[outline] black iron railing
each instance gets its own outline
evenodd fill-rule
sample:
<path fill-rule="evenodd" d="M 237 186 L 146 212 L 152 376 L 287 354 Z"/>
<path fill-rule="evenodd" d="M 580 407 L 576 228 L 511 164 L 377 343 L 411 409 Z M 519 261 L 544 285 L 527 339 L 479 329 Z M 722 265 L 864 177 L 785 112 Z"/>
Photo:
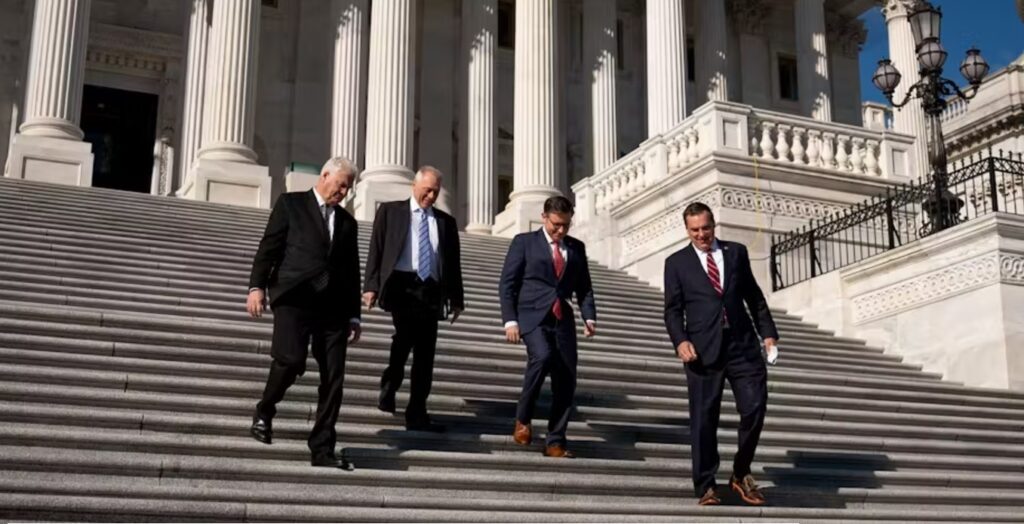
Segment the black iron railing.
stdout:
<path fill-rule="evenodd" d="M 990 213 L 997 212 L 1024 215 L 1024 161 L 1018 153 L 993 155 L 991 151 L 987 157 L 972 157 L 954 165 L 943 188 L 930 179 L 895 188 L 890 188 L 884 193 L 825 219 L 813 220 L 805 227 L 782 235 L 773 235 L 770 256 L 773 289 L 778 290 L 855 263 L 922 238 L 951 225 L 959 224 Z M 956 198 L 937 198 L 943 190 L 952 193 Z"/>

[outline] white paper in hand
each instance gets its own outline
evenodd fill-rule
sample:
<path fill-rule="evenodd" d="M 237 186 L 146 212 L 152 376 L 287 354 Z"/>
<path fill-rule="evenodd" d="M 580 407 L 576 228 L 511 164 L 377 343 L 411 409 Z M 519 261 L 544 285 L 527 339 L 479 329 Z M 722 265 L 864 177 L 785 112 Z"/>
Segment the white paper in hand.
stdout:
<path fill-rule="evenodd" d="M 766 362 L 770 365 L 774 365 L 777 363 L 779 351 L 777 345 L 773 345 L 764 347 Z"/>

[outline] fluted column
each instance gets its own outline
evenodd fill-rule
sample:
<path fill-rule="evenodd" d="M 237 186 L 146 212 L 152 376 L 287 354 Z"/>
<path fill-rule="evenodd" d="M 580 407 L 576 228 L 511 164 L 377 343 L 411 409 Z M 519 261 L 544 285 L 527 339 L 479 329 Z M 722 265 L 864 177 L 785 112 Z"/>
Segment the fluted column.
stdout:
<path fill-rule="evenodd" d="M 882 10 L 885 17 L 889 43 L 890 58 L 893 64 L 902 74 L 902 79 L 893 96 L 894 100 L 901 101 L 906 95 L 908 88 L 919 80 L 919 67 L 915 51 L 915 45 L 908 17 L 918 2 L 914 0 L 886 0 Z M 921 175 L 926 171 L 924 167 L 929 165 L 927 148 L 926 117 L 919 101 L 915 101 L 893 111 L 893 122 L 895 130 L 915 137 L 915 160 Z"/>
<path fill-rule="evenodd" d="M 183 181 L 177 194 L 184 195 L 190 192 L 194 183 L 192 168 L 202 142 L 203 111 L 205 94 L 207 60 L 212 12 L 211 0 L 192 0 L 188 31 L 184 100 L 182 118 L 182 134 L 179 163 Z"/>
<path fill-rule="evenodd" d="M 380 0 L 372 2 L 369 60 L 366 135 L 365 171 L 358 184 L 354 202 L 356 218 L 367 220 L 372 219 L 378 202 L 409 197 L 408 186 L 412 178 L 414 122 L 416 52 L 414 39 L 417 0 Z"/>
<path fill-rule="evenodd" d="M 467 232 L 490 233 L 494 224 L 495 204 L 496 125 L 495 120 L 495 56 L 497 32 L 497 0 L 462 1 L 463 41 L 463 57 L 467 70 L 466 103 L 466 174 Z"/>
<path fill-rule="evenodd" d="M 42 136 L 81 141 L 83 133 L 79 126 L 82 100 L 85 55 L 88 39 L 90 0 L 36 0 L 35 12 L 26 95 L 26 109 L 25 120 L 19 128 L 20 133 L 29 136 Z"/>
<path fill-rule="evenodd" d="M 685 118 L 686 104 L 685 96 L 686 76 L 686 41 L 684 0 L 647 0 L 646 5 L 646 17 L 648 112 L 648 136 L 653 136 L 667 131 Z"/>
<path fill-rule="evenodd" d="M 252 148 L 254 136 L 254 118 L 258 57 L 259 28 L 261 2 L 257 0 L 214 0 L 208 62 L 206 90 L 207 98 L 203 113 L 204 121 L 199 158 L 249 163 L 255 163 L 256 155 Z"/>
<path fill-rule="evenodd" d="M 698 33 L 696 44 L 696 67 L 698 104 L 708 101 L 728 101 L 727 73 L 728 69 L 727 52 L 728 38 L 725 0 L 701 0 L 695 3 Z"/>
<path fill-rule="evenodd" d="M 359 164 L 361 155 L 363 102 L 365 94 L 364 62 L 368 33 L 368 19 L 367 0 L 333 0 L 332 5 L 332 26 L 335 30 L 334 53 L 331 152 L 332 156 L 343 156 Z"/>
<path fill-rule="evenodd" d="M 821 121 L 832 121 L 832 101 L 824 8 L 824 0 L 795 0 L 796 49 L 798 58 L 798 86 L 801 109 L 805 115 Z"/>
<path fill-rule="evenodd" d="M 615 0 L 591 0 L 584 3 L 585 65 L 590 76 L 591 132 L 591 174 L 600 172 L 617 160 L 616 70 L 617 66 L 616 25 L 617 16 Z"/>
<path fill-rule="evenodd" d="M 11 142 L 8 161 L 8 176 L 74 185 L 89 186 L 92 181 L 93 157 L 90 144 L 81 141 L 84 135 L 79 126 L 82 100 L 85 57 L 88 39 L 90 0 L 37 0 L 35 4 L 25 98 L 25 118 Z"/>
<path fill-rule="evenodd" d="M 514 189 L 507 207 L 496 219 L 495 233 L 508 236 L 531 229 L 540 219 L 543 201 L 549 197 L 560 194 L 557 184 L 559 157 L 557 66 L 558 53 L 556 0 L 518 0 L 516 4 L 515 25 L 514 148 L 513 159 Z"/>

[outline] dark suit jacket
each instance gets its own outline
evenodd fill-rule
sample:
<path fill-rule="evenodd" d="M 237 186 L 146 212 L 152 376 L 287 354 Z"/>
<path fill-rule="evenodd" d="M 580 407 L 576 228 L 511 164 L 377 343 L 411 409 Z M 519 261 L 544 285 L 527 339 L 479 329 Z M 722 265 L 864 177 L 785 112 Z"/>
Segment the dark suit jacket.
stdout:
<path fill-rule="evenodd" d="M 666 259 L 664 273 L 665 323 L 674 348 L 684 341 L 690 341 L 694 346 L 700 362 L 706 364 L 712 363 L 718 358 L 722 337 L 722 314 L 724 306 L 735 343 L 745 351 L 758 354 L 760 345 L 758 336 L 778 338 L 778 333 L 763 294 L 752 273 L 747 249 L 742 244 L 717 240 L 723 252 L 724 268 L 723 296 L 717 294 L 692 245 L 686 247 Z M 750 315 L 744 307 L 744 302 L 749 307 Z"/>
<path fill-rule="evenodd" d="M 267 289 L 272 307 L 281 297 L 319 275 L 326 269 L 329 273 L 328 296 L 335 297 L 338 313 L 348 319 L 360 317 L 360 271 L 357 238 L 357 221 L 345 210 L 336 206 L 334 210 L 335 231 L 332 242 L 325 225 L 314 192 L 310 191 L 282 194 L 276 201 L 254 260 L 250 277 L 250 288 Z"/>
<path fill-rule="evenodd" d="M 560 280 L 555 277 L 552 249 L 547 240 L 543 230 L 539 229 L 533 232 L 518 234 L 512 241 L 505 259 L 500 281 L 499 294 L 503 322 L 517 321 L 522 335 L 535 330 L 551 309 L 556 297 L 562 301 L 563 314 L 572 318 L 573 312 L 570 303 L 571 297 L 575 294 L 584 319 L 596 321 L 596 309 L 584 242 L 566 235 L 563 242 L 568 253 L 567 265 Z"/>
<path fill-rule="evenodd" d="M 374 220 L 367 261 L 364 290 L 376 292 L 379 306 L 386 311 L 391 311 L 393 305 L 388 302 L 389 290 L 388 282 L 405 246 L 409 231 L 412 215 L 410 211 L 409 199 L 380 204 Z M 445 309 L 465 309 L 463 283 L 461 267 L 460 241 L 456 222 L 453 217 L 435 207 L 433 211 L 437 223 L 438 235 L 438 270 Z"/>

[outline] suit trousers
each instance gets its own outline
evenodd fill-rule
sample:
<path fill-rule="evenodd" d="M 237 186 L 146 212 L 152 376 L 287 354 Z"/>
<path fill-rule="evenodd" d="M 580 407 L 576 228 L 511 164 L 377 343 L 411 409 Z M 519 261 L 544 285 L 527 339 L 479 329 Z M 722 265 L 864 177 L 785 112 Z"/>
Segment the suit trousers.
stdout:
<path fill-rule="evenodd" d="M 696 495 L 701 496 L 708 488 L 716 485 L 715 476 L 719 467 L 719 457 L 717 435 L 724 384 L 728 380 L 734 395 L 740 419 L 738 430 L 738 449 L 734 458 L 733 473 L 740 478 L 750 473 L 750 468 L 764 423 L 767 401 L 767 373 L 764 360 L 758 351 L 740 347 L 728 329 L 723 332 L 721 351 L 717 361 L 709 363 L 694 362 L 686 365 L 690 427 L 691 450 L 693 467 L 693 483 Z"/>
<path fill-rule="evenodd" d="M 426 402 L 431 389 L 438 328 L 438 321 L 441 305 L 439 285 L 432 279 L 423 282 L 415 274 L 395 271 L 389 279 L 389 305 L 395 330 L 390 350 L 389 363 L 381 377 L 381 390 L 386 395 L 394 396 L 404 380 L 406 361 L 413 352 L 410 395 L 405 413 L 406 421 L 413 424 L 423 422 L 427 415 Z"/>
<path fill-rule="evenodd" d="M 315 293 L 310 286 L 301 286 L 279 299 L 274 306 L 273 359 L 261 401 L 257 404 L 256 413 L 260 418 L 271 421 L 276 413 L 276 406 L 283 398 L 287 389 L 305 372 L 306 357 L 310 346 L 318 367 L 320 379 L 316 418 L 308 439 L 308 445 L 313 455 L 333 455 L 336 442 L 336 424 L 342 400 L 347 344 L 350 329 L 349 320 L 336 312 L 327 299 L 326 293 Z"/>
<path fill-rule="evenodd" d="M 571 415 L 576 385 L 577 369 L 577 349 L 574 320 L 569 309 L 569 314 L 563 316 L 561 321 L 555 319 L 553 314 L 549 313 L 537 328 L 523 335 L 527 348 L 528 357 L 522 390 L 517 409 L 517 419 L 524 424 L 531 423 L 534 413 L 536 403 L 547 375 L 551 377 L 552 398 L 548 421 L 547 445 L 565 444 L 567 427 Z"/>

